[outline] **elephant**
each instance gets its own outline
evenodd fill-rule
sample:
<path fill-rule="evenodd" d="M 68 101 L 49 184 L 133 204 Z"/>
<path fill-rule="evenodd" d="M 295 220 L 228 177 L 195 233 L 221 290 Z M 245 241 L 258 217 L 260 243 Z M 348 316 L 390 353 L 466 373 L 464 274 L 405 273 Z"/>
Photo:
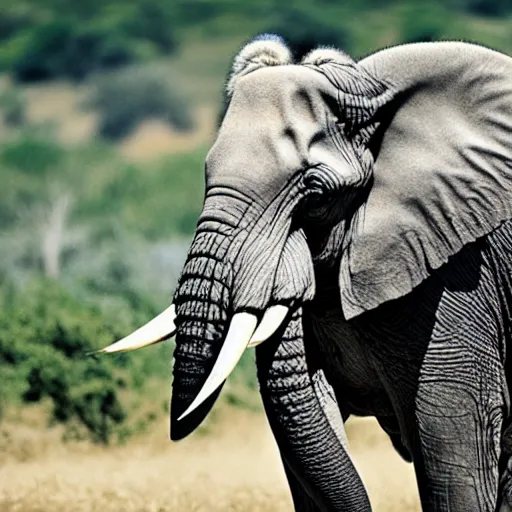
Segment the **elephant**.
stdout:
<path fill-rule="evenodd" d="M 260 35 L 237 53 L 226 86 L 226 110 L 214 142 L 206 158 L 204 203 L 188 255 L 170 307 L 138 331 L 104 349 L 108 352 L 133 349 L 175 336 L 170 439 L 179 440 L 191 433 L 208 414 L 230 372 L 246 349 L 255 346 L 258 379 L 265 412 L 279 450 L 296 512 L 371 511 L 369 497 L 351 459 L 343 425 L 350 416 L 374 416 L 401 457 L 414 464 L 423 511 L 512 511 L 512 435 L 509 392 L 512 313 L 512 58 L 496 51 L 466 42 L 412 43 L 386 48 L 357 61 L 338 49 L 320 47 L 297 59 L 278 35 Z"/>

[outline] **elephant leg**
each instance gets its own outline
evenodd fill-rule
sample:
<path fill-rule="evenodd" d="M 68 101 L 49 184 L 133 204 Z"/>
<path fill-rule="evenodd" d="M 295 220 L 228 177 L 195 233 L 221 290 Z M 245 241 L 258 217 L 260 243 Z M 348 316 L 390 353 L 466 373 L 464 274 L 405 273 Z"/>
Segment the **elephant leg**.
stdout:
<path fill-rule="evenodd" d="M 502 435 L 502 446 L 500 480 L 500 505 L 497 512 L 512 512 L 512 426 L 511 419 L 509 416 L 508 421 L 508 425 Z"/>
<path fill-rule="evenodd" d="M 506 381 L 500 354 L 504 342 L 499 313 L 489 300 L 474 290 L 457 291 L 445 289 L 440 301 L 432 334 L 421 368 L 415 407 L 417 434 L 414 458 L 423 510 L 441 512 L 465 512 L 469 511 L 494 512 L 498 510 L 499 494 L 499 471 L 503 422 L 507 408 Z"/>
<path fill-rule="evenodd" d="M 347 512 L 369 512 L 371 508 L 364 486 L 346 450 L 343 421 L 335 405 L 334 395 L 321 371 L 311 374 L 307 361 L 300 308 L 294 314 L 281 338 L 276 337 L 257 347 L 257 363 L 261 394 L 268 419 L 286 466 L 296 511 Z"/>
<path fill-rule="evenodd" d="M 465 512 L 471 510 L 486 512 L 495 512 L 498 499 L 499 472 L 498 467 L 500 430 L 502 416 L 500 402 L 492 399 L 485 405 L 475 403 L 475 397 L 470 391 L 454 383 L 432 383 L 428 385 L 423 385 L 418 397 L 416 416 L 418 424 L 421 455 L 421 460 L 415 459 L 415 464 L 423 510 L 439 512 Z"/>

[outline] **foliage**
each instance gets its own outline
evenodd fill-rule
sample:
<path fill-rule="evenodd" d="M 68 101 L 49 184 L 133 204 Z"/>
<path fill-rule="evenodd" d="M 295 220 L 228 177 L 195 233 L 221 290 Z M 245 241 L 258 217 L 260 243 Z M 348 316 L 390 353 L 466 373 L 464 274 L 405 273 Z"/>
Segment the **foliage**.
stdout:
<path fill-rule="evenodd" d="M 476 15 L 485 16 L 497 17 L 512 13 L 512 3 L 508 0 L 452 0 L 451 5 L 456 8 Z"/>
<path fill-rule="evenodd" d="M 266 28 L 266 32 L 279 34 L 286 40 L 290 47 L 296 58 L 300 58 L 319 45 L 336 47 L 345 50 L 349 50 L 349 35 L 338 19 L 325 16 L 320 9 L 311 8 L 311 6 L 294 6 L 292 5 L 285 7 L 280 6 L 276 10 L 273 22 Z"/>
<path fill-rule="evenodd" d="M 20 81 L 34 81 L 62 77 L 69 77 L 75 79 L 81 79 L 95 71 L 117 67 L 133 62 L 137 57 L 134 47 L 126 42 L 121 36 L 99 27 L 76 27 L 70 20 L 59 20 L 35 27 L 12 63 L 14 76 Z"/>
<path fill-rule="evenodd" d="M 417 2 L 410 0 L 401 2 L 369 0 L 337 2 L 331 0 L 279 2 L 275 0 L 236 2 L 232 0 L 117 0 L 79 2 L 75 0 L 25 0 L 22 4 L 4 1 L 0 5 L 0 66 L 13 73 L 19 81 L 43 80 L 62 77 L 80 80 L 96 72 L 150 59 L 175 52 L 181 42 L 186 42 L 188 32 L 227 37 L 242 35 L 245 39 L 258 31 L 280 32 L 288 40 L 299 56 L 318 44 L 338 46 L 348 51 L 352 50 L 352 31 L 365 31 L 368 42 L 376 39 L 367 18 L 376 11 L 383 20 L 396 6 L 416 11 L 410 33 L 406 34 L 406 40 L 423 40 L 435 37 L 437 28 L 434 18 L 422 14 L 435 3 L 440 13 L 442 9 L 451 16 L 469 15 L 496 18 L 511 15 L 512 9 L 511 0 L 424 0 Z M 392 30 L 391 26 L 383 27 L 381 31 Z"/>
<path fill-rule="evenodd" d="M 0 298 L 0 379 L 2 383 L 0 403 L 6 404 L 41 401 L 48 398 L 51 403 L 51 420 L 69 425 L 96 442 L 107 443 L 120 434 L 124 435 L 138 424 L 140 429 L 141 416 L 133 413 L 133 400 L 122 396 L 123 389 L 130 388 L 132 393 L 144 389 L 146 380 L 168 377 L 169 365 L 154 353 L 139 353 L 138 357 L 130 359 L 127 355 L 89 357 L 87 353 L 102 347 L 123 336 L 156 312 L 155 307 L 147 302 L 138 309 L 122 307 L 117 309 L 117 314 L 108 314 L 92 304 L 90 300 L 79 300 L 55 282 L 38 279 L 22 290 L 18 290 L 4 282 L 4 292 Z M 151 421 L 157 413 L 149 412 L 142 419 Z M 126 423 L 128 410 L 132 412 L 134 421 Z M 169 356 L 168 346 L 160 354 Z"/>
<path fill-rule="evenodd" d="M 204 161 L 206 152 L 203 148 L 188 154 L 170 156 L 155 164 L 145 171 L 131 166 L 120 182 L 113 183 L 109 189 L 110 194 L 119 194 L 123 187 L 130 190 L 130 196 L 125 196 L 127 200 L 119 214 L 118 219 L 123 219 L 128 229 L 141 233 L 150 240 L 156 240 L 173 235 L 178 235 L 190 237 L 195 227 L 202 205 L 204 194 Z"/>
<path fill-rule="evenodd" d="M 15 280 L 27 275 L 45 274 L 72 282 L 81 279 L 103 297 L 108 276 L 110 290 L 124 295 L 121 286 L 129 282 L 138 289 L 152 288 L 170 293 L 182 263 L 186 244 L 183 240 L 170 241 L 173 236 L 189 237 L 195 226 L 201 207 L 204 192 L 202 187 L 205 150 L 183 155 L 174 155 L 156 163 L 141 165 L 128 164 L 109 148 L 99 144 L 71 147 L 63 146 L 50 136 L 27 130 L 0 149 L 0 169 L 3 179 L 0 189 L 0 249 L 4 255 L 0 263 L 0 274 L 10 275 Z"/>
<path fill-rule="evenodd" d="M 121 423 L 125 418 L 126 412 L 119 401 L 118 388 L 126 383 L 122 377 L 115 377 L 113 362 L 106 359 L 96 361 L 84 357 L 85 353 L 121 335 L 120 327 L 107 321 L 97 309 L 86 307 L 74 300 L 53 283 L 43 281 L 30 288 L 24 293 L 12 293 L 8 299 L 4 297 L 0 314 L 0 368 L 3 392 L 17 395 L 8 398 L 34 402 L 49 396 L 53 404 L 52 417 L 61 423 L 75 419 L 85 426 L 93 440 L 107 443 L 111 434 L 111 425 Z"/>
<path fill-rule="evenodd" d="M 81 79 L 92 73 L 150 59 L 175 52 L 181 42 L 187 40 L 187 33 L 198 28 L 204 35 L 228 37 L 242 35 L 247 38 L 256 31 L 267 30 L 282 33 L 300 55 L 318 43 L 338 46 L 350 51 L 352 30 L 366 30 L 369 42 L 375 37 L 367 23 L 369 13 L 376 11 L 384 18 L 397 6 L 418 10 L 413 23 L 426 26 L 412 29 L 412 40 L 433 37 L 433 19 L 423 18 L 422 13 L 434 0 L 406 1 L 348 0 L 344 2 L 329 0 L 280 2 L 273 0 L 238 2 L 231 0 L 110 0 L 103 1 L 49 0 L 26 0 L 21 4 L 4 0 L 0 5 L 0 64 L 5 70 L 13 71 L 19 81 L 29 81 L 65 77 Z M 494 18 L 511 15 L 512 9 L 511 0 L 435 0 L 437 7 L 456 15 L 466 14 Z"/>
<path fill-rule="evenodd" d="M 33 133 L 28 132 L 17 139 L 3 147 L 0 154 L 0 160 L 6 167 L 10 167 L 22 173 L 32 175 L 44 175 L 58 166 L 63 158 L 65 150 L 55 141 L 46 137 L 40 137 Z"/>
<path fill-rule="evenodd" d="M 99 110 L 101 115 L 100 128 L 100 134 L 107 139 L 116 140 L 127 136 L 143 120 L 147 118 L 160 118 L 174 126 L 177 130 L 186 131 L 192 129 L 192 119 L 188 103 L 178 89 L 159 68 L 144 66 L 134 66 L 107 75 L 97 82 L 95 91 L 90 100 L 90 105 Z"/>
<path fill-rule="evenodd" d="M 0 60 L 5 68 L 12 70 L 16 78 L 21 81 L 33 81 L 64 77 L 80 80 L 96 71 L 114 68 L 136 61 L 173 52 L 178 44 L 175 37 L 173 11 L 166 2 L 159 0 L 149 0 L 133 2 L 112 0 L 105 2 L 66 2 L 54 1 L 40 2 L 34 0 L 27 2 L 29 9 L 22 11 L 12 5 L 4 6 L 0 13 L 4 17 L 0 27 L 0 37 L 5 45 L 0 54 Z"/>
<path fill-rule="evenodd" d="M 98 160 L 98 154 L 88 148 L 69 149 L 57 142 L 50 134 L 30 128 L 21 132 L 18 137 L 0 148 L 0 166 L 3 178 L 3 186 L 0 191 L 0 220 L 3 229 L 0 236 L 4 233 L 10 238 L 14 236 L 21 241 L 20 236 L 25 235 L 25 241 L 19 255 L 24 262 L 43 269 L 46 275 L 57 277 L 60 270 L 61 257 L 64 251 L 70 249 L 83 240 L 85 234 L 71 227 L 74 202 L 80 190 L 80 204 L 87 201 L 91 190 L 88 185 L 95 173 L 90 170 L 101 171 Z"/>

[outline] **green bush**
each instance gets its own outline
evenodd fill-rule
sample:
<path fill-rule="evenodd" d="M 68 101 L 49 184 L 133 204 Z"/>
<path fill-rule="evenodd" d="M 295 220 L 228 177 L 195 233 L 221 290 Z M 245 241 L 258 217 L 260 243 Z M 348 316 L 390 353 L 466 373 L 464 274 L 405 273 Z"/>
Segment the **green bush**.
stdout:
<path fill-rule="evenodd" d="M 168 76 L 160 70 L 151 66 L 134 66 L 107 75 L 97 82 L 96 90 L 90 99 L 89 104 L 100 111 L 100 132 L 103 137 L 113 140 L 118 140 L 128 135 L 142 120 L 153 117 L 162 119 L 173 125 L 176 129 L 186 131 L 192 128 L 193 124 L 189 107 L 187 102 L 176 86 L 170 82 Z"/>
<path fill-rule="evenodd" d="M 18 10 L 13 7 L 0 7 L 0 37 L 3 41 L 3 46 L 0 50 L 0 63 L 4 68 L 12 70 L 17 80 L 27 82 L 51 79 L 62 77 L 80 80 L 97 71 L 119 67 L 135 61 L 173 52 L 177 46 L 174 26 L 176 19 L 171 5 L 162 0 L 87 2 L 37 2 L 28 0 L 31 8 Z"/>
<path fill-rule="evenodd" d="M 16 229 L 15 237 L 19 240 L 22 235 L 27 234 L 26 226 L 20 225 L 34 208 L 46 200 L 45 182 L 50 175 L 55 174 L 60 168 L 66 153 L 63 147 L 50 137 L 38 135 L 30 130 L 25 130 L 0 148 L 0 173 L 2 177 L 2 185 L 0 189 L 0 236 L 4 230 Z M 35 216 L 41 213 L 34 211 Z M 40 216 L 36 221 L 40 223 Z"/>
<path fill-rule="evenodd" d="M 43 175 L 55 169 L 62 161 L 65 155 L 65 149 L 56 141 L 50 138 L 27 132 L 22 135 L 10 143 L 3 146 L 0 151 L 0 165 L 6 166 L 26 174 L 38 175 Z"/>
<path fill-rule="evenodd" d="M 172 11 L 174 6 L 170 5 L 170 2 L 160 1 L 144 1 L 139 3 L 137 12 L 129 19 L 125 23 L 125 29 L 127 34 L 140 40 L 146 40 L 152 43 L 160 52 L 167 53 L 171 53 L 178 47 L 173 28 L 173 18 Z"/>
<path fill-rule="evenodd" d="M 3 8 L 0 17 L 0 41 L 3 42 L 10 39 L 29 27 L 32 23 L 30 13 L 24 9 L 8 11 Z"/>
<path fill-rule="evenodd" d="M 177 235 L 190 237 L 194 231 L 202 206 L 204 195 L 204 162 L 206 150 L 202 148 L 187 154 L 169 156 L 160 162 L 147 167 L 134 169 L 109 187 L 109 193 L 115 197 L 124 189 L 127 199 L 117 215 L 117 219 L 122 221 L 128 230 L 142 234 L 146 238 L 154 241 Z"/>
<path fill-rule="evenodd" d="M 130 329 L 117 318 L 113 322 L 98 309 L 77 300 L 53 282 L 38 281 L 23 292 L 12 291 L 2 297 L 0 312 L 0 380 L 2 384 L 2 402 L 37 402 L 48 397 L 52 404 L 52 420 L 64 423 L 79 423 L 94 442 L 108 443 L 115 431 L 116 426 L 126 419 L 126 411 L 120 400 L 119 391 L 129 383 L 129 375 L 126 371 L 127 361 L 125 357 L 86 357 L 86 353 L 105 345 L 125 334 Z"/>
<path fill-rule="evenodd" d="M 81 79 L 95 71 L 116 67 L 130 63 L 136 59 L 135 50 L 123 36 L 98 27 L 88 27 L 82 28 L 71 21 L 66 19 L 60 19 L 37 27 L 30 32 L 30 36 L 12 64 L 14 76 L 18 80 L 27 82 L 62 77 L 69 77 L 75 79 Z"/>

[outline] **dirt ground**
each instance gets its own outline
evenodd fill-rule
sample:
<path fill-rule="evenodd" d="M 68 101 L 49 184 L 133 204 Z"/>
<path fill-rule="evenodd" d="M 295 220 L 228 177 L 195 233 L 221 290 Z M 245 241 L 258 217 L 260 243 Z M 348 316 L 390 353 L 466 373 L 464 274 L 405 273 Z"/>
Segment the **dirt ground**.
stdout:
<path fill-rule="evenodd" d="M 215 416 L 205 435 L 204 430 L 179 443 L 169 443 L 165 421 L 144 438 L 129 441 L 123 447 L 105 448 L 60 443 L 18 430 L 0 460 L 0 511 L 7 512 L 101 511 L 106 512 L 279 512 L 293 510 L 275 445 L 263 415 L 245 411 L 231 410 Z M 352 455 L 370 494 L 374 511 L 420 511 L 413 469 L 396 455 L 386 437 L 371 419 L 352 419 L 348 427 Z"/>

